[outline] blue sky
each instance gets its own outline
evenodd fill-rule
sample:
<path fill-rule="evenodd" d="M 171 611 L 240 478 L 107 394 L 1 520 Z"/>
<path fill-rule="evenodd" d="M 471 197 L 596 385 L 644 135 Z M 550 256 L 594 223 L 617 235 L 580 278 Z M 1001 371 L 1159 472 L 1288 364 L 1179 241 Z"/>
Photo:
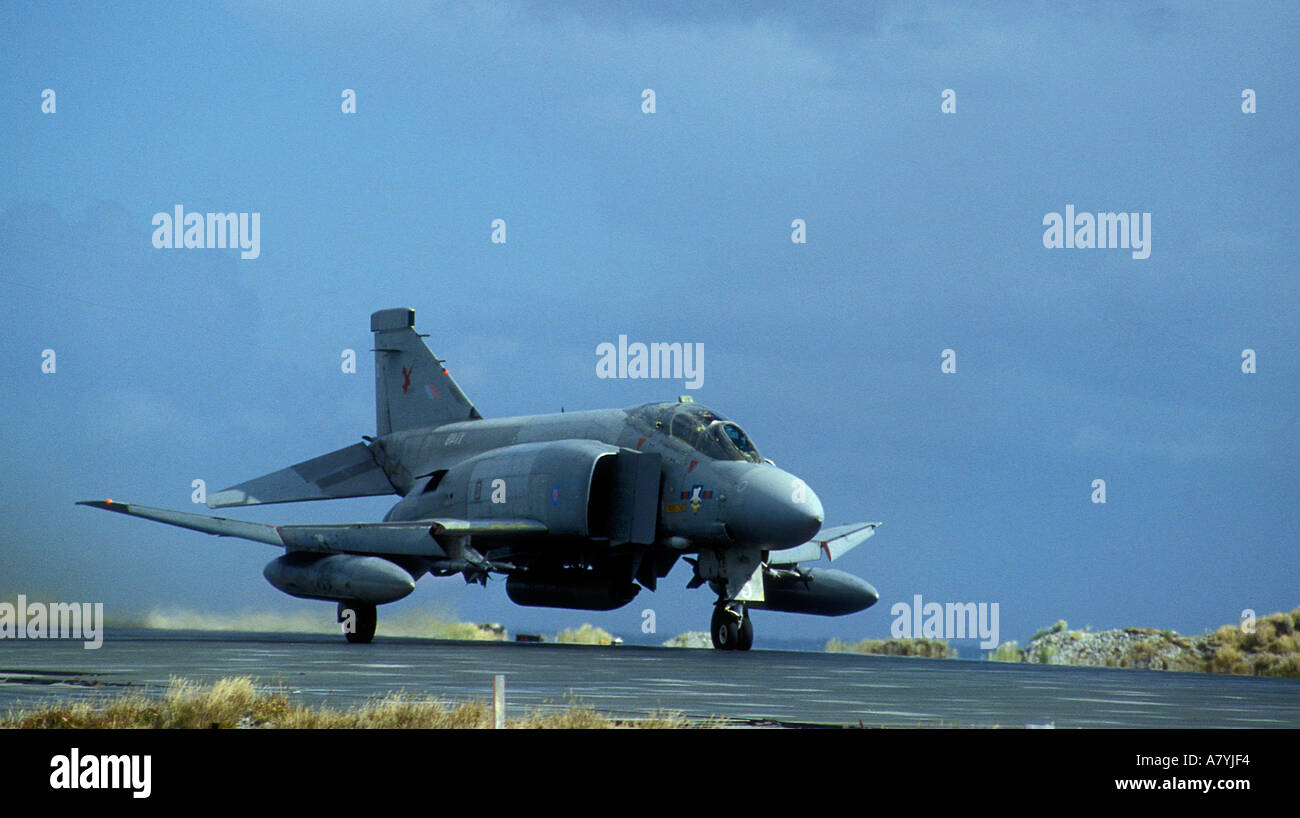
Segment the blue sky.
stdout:
<path fill-rule="evenodd" d="M 75 508 L 75 500 L 105 497 L 189 510 L 193 478 L 215 490 L 356 441 L 375 430 L 368 313 L 405 305 L 485 416 L 633 405 L 680 395 L 681 382 L 597 379 L 595 347 L 624 333 L 634 340 L 704 343 L 705 381 L 695 398 L 740 422 L 765 454 L 816 489 L 832 523 L 882 519 L 880 534 L 839 563 L 882 591 L 880 605 L 842 620 L 759 613 L 759 638 L 888 636 L 896 600 L 999 602 L 1003 639 L 1021 639 L 1059 618 L 1096 628 L 1140 624 L 1189 632 L 1300 604 L 1300 461 L 1297 248 L 1297 11 L 1293 5 L 1164 4 L 815 4 L 387 3 L 306 9 L 234 4 L 7 4 L 0 12 L 0 283 L 2 431 L 0 594 L 103 601 L 110 615 L 180 607 L 210 612 L 331 610 L 278 594 L 259 575 L 272 550 Z M 690 570 L 680 565 L 657 593 L 610 614 L 515 608 L 502 588 L 426 579 L 394 611 L 433 608 L 526 631 L 589 622 L 634 637 L 646 606 L 656 609 L 660 637 L 705 626 L 712 596 L 683 590 Z M 1070 204 L 1080 210 L 1151 212 L 1152 254 L 1043 248 L 1043 217 Z M 221 249 L 155 250 L 151 217 L 174 208 L 261 213 L 261 257 Z M 237 516 L 270 522 L 378 520 L 395 497 L 252 509 Z M 357 375 L 339 371 L 343 348 L 359 351 Z M 958 372 L 940 373 L 941 350 L 957 351 Z M 357 114 L 340 112 L 342 89 L 356 89 Z M 792 219 L 807 220 L 807 244 L 791 243 Z M 507 220 L 507 243 L 489 241 L 495 218 Z M 1244 88 L 1256 91 L 1258 113 L 1241 112 Z M 56 114 L 40 112 L 44 88 L 56 91 Z M 41 373 L 43 349 L 56 350 L 57 372 Z M 1245 348 L 1259 356 L 1255 375 L 1240 371 Z M 1090 502 L 1096 478 L 1107 481 L 1107 503 Z M 641 113 L 644 88 L 655 89 L 656 113 Z M 946 88 L 956 91 L 956 114 L 939 110 Z"/>

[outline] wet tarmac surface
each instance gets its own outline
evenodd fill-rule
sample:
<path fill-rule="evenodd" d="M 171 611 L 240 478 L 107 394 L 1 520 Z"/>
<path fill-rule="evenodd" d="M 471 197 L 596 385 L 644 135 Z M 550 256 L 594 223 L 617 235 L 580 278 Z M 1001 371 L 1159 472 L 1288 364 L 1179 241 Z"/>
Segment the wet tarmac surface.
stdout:
<path fill-rule="evenodd" d="M 535 643 L 459 642 L 378 637 L 371 645 L 350 645 L 326 635 L 138 630 L 109 630 L 100 649 L 87 650 L 74 640 L 0 640 L 0 710 L 130 690 L 159 693 L 173 676 L 205 682 L 228 676 L 252 676 L 263 683 L 281 686 L 297 701 L 343 707 L 398 690 L 456 700 L 489 698 L 493 673 L 505 673 L 510 714 L 580 702 L 612 716 L 639 717 L 664 709 L 697 718 L 716 716 L 738 723 L 915 727 L 1001 726 L 1110 727 L 1300 727 L 1300 680 L 1166 672 L 762 650 L 743 653 L 629 646 L 597 647 Z"/>

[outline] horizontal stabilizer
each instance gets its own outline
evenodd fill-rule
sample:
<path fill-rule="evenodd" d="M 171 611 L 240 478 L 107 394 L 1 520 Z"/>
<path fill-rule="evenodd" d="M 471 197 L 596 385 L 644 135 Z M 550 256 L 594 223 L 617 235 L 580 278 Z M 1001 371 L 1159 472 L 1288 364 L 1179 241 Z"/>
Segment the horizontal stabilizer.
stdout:
<path fill-rule="evenodd" d="M 209 496 L 208 506 L 214 508 L 396 494 L 396 490 L 374 458 L 370 449 L 366 444 L 358 443 L 217 492 Z"/>
<path fill-rule="evenodd" d="M 842 525 L 824 529 L 814 539 L 793 548 L 770 552 L 768 565 L 793 565 L 797 563 L 813 561 L 824 557 L 832 561 L 869 539 L 882 523 L 874 522 Z"/>

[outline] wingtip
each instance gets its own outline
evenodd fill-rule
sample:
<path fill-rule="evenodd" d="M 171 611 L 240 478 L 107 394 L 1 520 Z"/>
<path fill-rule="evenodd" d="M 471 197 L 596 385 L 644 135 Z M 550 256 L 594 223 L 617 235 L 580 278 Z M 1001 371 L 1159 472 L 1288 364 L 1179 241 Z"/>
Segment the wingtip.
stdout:
<path fill-rule="evenodd" d="M 255 498 L 249 498 L 248 493 L 232 488 L 228 488 L 212 494 L 207 498 L 206 506 L 211 509 L 219 509 L 237 506 L 258 504 Z M 249 502 L 250 499 L 254 502 Z"/>

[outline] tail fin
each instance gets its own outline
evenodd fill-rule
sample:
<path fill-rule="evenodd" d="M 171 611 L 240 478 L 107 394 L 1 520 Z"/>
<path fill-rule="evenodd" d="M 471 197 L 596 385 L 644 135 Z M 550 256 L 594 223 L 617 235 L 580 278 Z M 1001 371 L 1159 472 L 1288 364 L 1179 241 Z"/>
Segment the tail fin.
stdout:
<path fill-rule="evenodd" d="M 381 436 L 408 429 L 481 418 L 480 414 L 414 329 L 414 309 L 396 308 L 378 311 L 371 315 L 371 330 L 375 335 L 377 433 Z"/>

